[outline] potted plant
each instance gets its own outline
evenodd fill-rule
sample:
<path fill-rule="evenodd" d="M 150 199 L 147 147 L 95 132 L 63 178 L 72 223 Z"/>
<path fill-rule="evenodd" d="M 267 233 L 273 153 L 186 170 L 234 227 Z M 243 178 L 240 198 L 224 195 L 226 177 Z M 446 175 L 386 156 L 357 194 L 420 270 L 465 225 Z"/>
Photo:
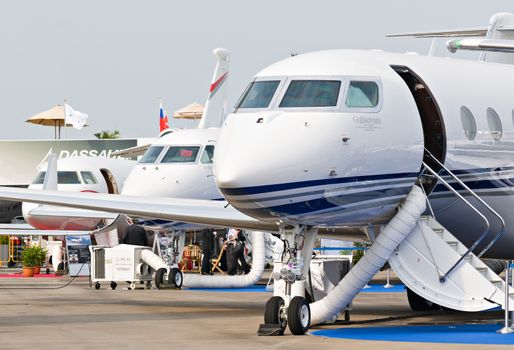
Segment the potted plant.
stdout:
<path fill-rule="evenodd" d="M 21 257 L 22 258 L 23 272 L 23 276 L 26 277 L 33 277 L 35 268 L 38 257 L 37 253 L 38 251 L 36 246 L 25 246 L 23 249 Z"/>
<path fill-rule="evenodd" d="M 34 246 L 35 262 L 35 269 L 34 274 L 39 274 L 42 266 L 46 260 L 47 250 L 42 248 L 39 246 Z"/>

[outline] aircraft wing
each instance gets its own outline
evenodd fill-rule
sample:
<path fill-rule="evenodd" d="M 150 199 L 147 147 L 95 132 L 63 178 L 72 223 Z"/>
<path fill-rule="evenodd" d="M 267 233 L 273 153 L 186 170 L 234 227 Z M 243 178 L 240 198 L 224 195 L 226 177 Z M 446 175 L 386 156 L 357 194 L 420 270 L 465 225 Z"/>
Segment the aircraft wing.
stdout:
<path fill-rule="evenodd" d="M 35 208 L 30 211 L 30 214 L 36 216 L 60 217 L 79 218 L 88 218 L 109 219 L 113 220 L 117 218 L 117 214 L 103 211 L 94 211 L 79 209 L 68 208 L 60 206 L 49 206 L 43 205 Z"/>
<path fill-rule="evenodd" d="M 50 230 L 41 230 L 35 229 L 31 226 L 27 224 L 0 224 L 0 236 L 30 236 L 59 236 L 74 235 L 72 236 L 81 235 L 88 235 L 91 233 L 88 231 L 72 231 Z"/>
<path fill-rule="evenodd" d="M 266 231 L 278 231 L 277 224 L 263 222 L 250 217 L 236 210 L 225 201 L 200 200 L 171 198 L 134 196 L 93 193 L 80 193 L 45 190 L 35 190 L 0 187 L 0 199 L 37 203 L 62 206 L 115 213 L 121 213 L 143 217 L 154 218 L 206 225 L 212 227 L 233 227 Z"/>
<path fill-rule="evenodd" d="M 385 37 L 403 37 L 426 38 L 437 38 L 460 37 L 485 37 L 487 33 L 487 28 L 468 28 L 466 29 L 445 30 L 437 31 L 417 32 L 403 33 L 389 34 Z"/>
<path fill-rule="evenodd" d="M 129 158 L 134 158 L 143 155 L 151 145 L 152 144 L 147 144 L 145 145 L 135 146 L 114 152 L 110 155 L 115 156 L 119 156 Z"/>

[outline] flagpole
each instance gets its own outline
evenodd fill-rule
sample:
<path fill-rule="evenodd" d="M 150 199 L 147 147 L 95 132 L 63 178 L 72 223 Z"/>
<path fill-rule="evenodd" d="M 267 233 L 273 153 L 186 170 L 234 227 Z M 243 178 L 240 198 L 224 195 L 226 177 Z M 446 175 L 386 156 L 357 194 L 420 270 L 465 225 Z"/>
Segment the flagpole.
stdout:
<path fill-rule="evenodd" d="M 65 113 L 64 117 L 65 115 L 64 124 L 64 139 L 68 138 L 67 137 L 66 132 L 66 102 L 67 102 L 65 98 L 64 101 L 64 115 Z"/>

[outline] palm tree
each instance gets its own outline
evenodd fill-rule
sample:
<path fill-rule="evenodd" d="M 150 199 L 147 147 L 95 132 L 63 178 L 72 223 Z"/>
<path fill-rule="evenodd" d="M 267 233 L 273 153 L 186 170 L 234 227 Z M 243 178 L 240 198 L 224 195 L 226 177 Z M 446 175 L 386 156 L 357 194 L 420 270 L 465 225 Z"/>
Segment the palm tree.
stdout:
<path fill-rule="evenodd" d="M 102 131 L 94 134 L 95 137 L 99 139 L 117 139 L 121 136 L 119 131 L 117 130 L 112 131 L 104 130 Z"/>

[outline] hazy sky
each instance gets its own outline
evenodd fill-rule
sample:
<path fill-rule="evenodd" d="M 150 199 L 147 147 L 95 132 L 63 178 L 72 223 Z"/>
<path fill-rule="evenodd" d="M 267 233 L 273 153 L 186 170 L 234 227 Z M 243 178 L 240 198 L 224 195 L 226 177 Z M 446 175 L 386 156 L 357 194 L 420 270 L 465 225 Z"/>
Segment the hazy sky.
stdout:
<path fill-rule="evenodd" d="M 384 39 L 386 33 L 486 26 L 491 15 L 497 12 L 514 12 L 514 2 L 505 0 L 471 1 L 442 0 L 420 1 L 407 0 L 369 1 L 238 0 L 132 1 L 91 0 L 87 1 L 18 0 L 0 2 L 0 38 L 1 42 L 0 69 L 0 139 L 53 139 L 53 128 L 26 124 L 24 120 L 67 99 L 74 108 L 89 114 L 89 127 L 82 131 L 68 130 L 67 138 L 90 138 L 97 131 L 119 129 L 123 137 L 152 137 L 158 133 L 158 101 L 161 97 L 169 113 L 195 101 L 204 104 L 215 63 L 211 50 L 222 46 L 232 51 L 229 95 L 229 107 L 233 105 L 252 76 L 265 66 L 288 56 L 292 52 L 300 53 L 329 48 L 376 48 L 403 52 L 408 50 L 426 53 L 431 45 L 428 39 Z M 448 55 L 441 40 L 438 51 L 439 55 Z"/>

